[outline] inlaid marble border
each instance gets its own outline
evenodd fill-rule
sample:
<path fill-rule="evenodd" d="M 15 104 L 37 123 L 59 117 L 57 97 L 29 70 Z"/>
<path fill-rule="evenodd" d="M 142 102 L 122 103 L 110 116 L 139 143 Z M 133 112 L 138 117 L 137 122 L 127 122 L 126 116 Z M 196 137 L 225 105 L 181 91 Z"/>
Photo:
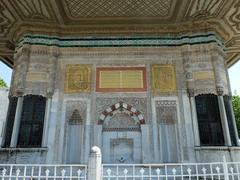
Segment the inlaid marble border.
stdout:
<path fill-rule="evenodd" d="M 121 36 L 99 37 L 66 37 L 52 36 L 36 34 L 35 35 L 27 34 L 17 43 L 16 47 L 16 51 L 24 45 L 28 44 L 29 45 L 51 46 L 55 46 L 64 48 L 71 47 L 129 47 L 150 47 L 173 46 L 180 46 L 188 44 L 190 45 L 210 43 L 214 42 L 218 44 L 219 46 L 224 47 L 223 41 L 216 33 L 212 32 L 207 32 L 205 33 L 198 33 L 191 35 L 168 36 L 164 35 L 164 36 L 159 35 L 155 36 Z"/>

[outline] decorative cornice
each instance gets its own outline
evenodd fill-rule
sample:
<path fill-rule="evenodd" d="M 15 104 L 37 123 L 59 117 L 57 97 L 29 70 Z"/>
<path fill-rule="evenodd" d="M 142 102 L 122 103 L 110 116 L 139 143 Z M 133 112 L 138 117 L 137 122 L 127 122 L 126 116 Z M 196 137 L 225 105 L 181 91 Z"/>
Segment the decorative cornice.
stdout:
<path fill-rule="evenodd" d="M 28 44 L 29 45 L 34 45 L 45 46 L 65 48 L 74 47 L 86 47 L 84 48 L 93 47 L 153 47 L 172 46 L 176 46 L 191 45 L 198 44 L 215 43 L 220 47 L 224 48 L 224 44 L 222 39 L 214 32 L 210 32 L 206 33 L 199 33 L 191 35 L 167 36 L 123 36 L 101 37 L 60 37 L 56 36 L 38 35 L 32 35 L 28 34 L 23 37 L 16 46 L 16 50 L 20 49 L 24 45 Z"/>

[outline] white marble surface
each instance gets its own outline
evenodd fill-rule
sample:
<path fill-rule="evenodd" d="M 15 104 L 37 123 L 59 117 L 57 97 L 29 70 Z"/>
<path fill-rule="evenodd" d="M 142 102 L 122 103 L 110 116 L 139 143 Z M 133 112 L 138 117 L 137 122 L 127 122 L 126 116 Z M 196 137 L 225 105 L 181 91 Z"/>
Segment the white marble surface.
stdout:
<path fill-rule="evenodd" d="M 1 144 L 3 136 L 4 136 L 4 129 L 6 121 L 6 119 L 8 108 L 9 101 L 8 96 L 9 90 L 5 88 L 0 88 L 0 144 Z"/>

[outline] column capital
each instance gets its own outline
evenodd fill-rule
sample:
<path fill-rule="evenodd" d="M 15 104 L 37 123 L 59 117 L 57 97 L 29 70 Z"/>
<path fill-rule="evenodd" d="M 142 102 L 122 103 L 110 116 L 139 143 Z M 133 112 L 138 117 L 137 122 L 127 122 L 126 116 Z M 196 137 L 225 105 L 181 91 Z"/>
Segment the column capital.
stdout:
<path fill-rule="evenodd" d="M 46 96 L 48 98 L 52 98 L 53 94 L 54 94 L 54 90 L 52 88 L 48 88 Z"/>
<path fill-rule="evenodd" d="M 187 88 L 188 96 L 190 97 L 194 97 L 195 93 L 193 88 L 189 88 L 188 90 Z"/>
<path fill-rule="evenodd" d="M 217 87 L 216 85 L 216 89 L 218 96 L 223 96 L 224 92 L 224 90 L 223 86 L 218 85 Z"/>
<path fill-rule="evenodd" d="M 24 88 L 17 88 L 15 92 L 16 92 L 17 97 L 22 97 L 24 93 Z"/>

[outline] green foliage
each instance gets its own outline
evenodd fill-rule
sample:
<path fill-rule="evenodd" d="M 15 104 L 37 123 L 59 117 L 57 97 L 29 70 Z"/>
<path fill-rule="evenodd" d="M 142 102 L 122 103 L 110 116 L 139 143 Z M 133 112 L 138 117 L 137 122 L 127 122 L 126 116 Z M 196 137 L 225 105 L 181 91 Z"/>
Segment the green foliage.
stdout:
<path fill-rule="evenodd" d="M 4 81 L 4 80 L 0 78 L 0 87 L 7 87 L 7 85 Z"/>
<path fill-rule="evenodd" d="M 238 130 L 239 136 L 240 134 L 240 96 L 233 96 L 232 100 L 234 113 L 235 115 L 236 122 Z"/>

